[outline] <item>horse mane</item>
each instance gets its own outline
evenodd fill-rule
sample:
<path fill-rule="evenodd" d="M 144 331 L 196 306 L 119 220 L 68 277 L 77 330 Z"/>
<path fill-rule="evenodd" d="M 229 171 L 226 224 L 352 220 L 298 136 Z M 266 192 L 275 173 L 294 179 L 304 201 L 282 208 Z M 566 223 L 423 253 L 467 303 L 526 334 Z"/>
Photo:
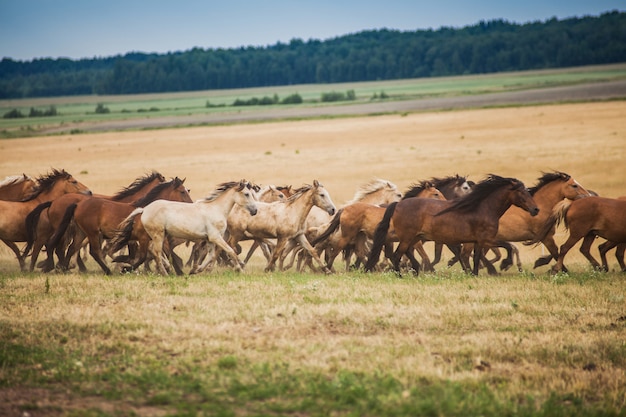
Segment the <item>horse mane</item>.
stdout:
<path fill-rule="evenodd" d="M 287 198 L 286 202 L 291 202 L 297 199 L 303 195 L 306 192 L 312 189 L 313 187 L 312 185 L 306 184 L 301 187 L 294 190 L 293 189 L 293 194 L 289 197 Z"/>
<path fill-rule="evenodd" d="M 461 211 L 466 212 L 471 211 L 477 207 L 482 201 L 494 192 L 502 187 L 514 185 L 519 186 L 523 186 L 522 182 L 514 178 L 509 178 L 503 177 L 493 174 L 489 174 L 486 179 L 476 184 L 471 193 L 452 201 L 452 203 L 446 208 L 436 214 L 437 216 L 450 211 Z"/>
<path fill-rule="evenodd" d="M 568 181 L 571 177 L 570 175 L 563 172 L 555 171 L 556 172 L 547 173 L 543 172 L 541 177 L 538 180 L 537 184 L 529 189 L 529 193 L 534 196 L 536 192 L 544 186 L 554 181 L 559 180 L 564 181 Z"/>
<path fill-rule="evenodd" d="M 113 196 L 112 199 L 114 201 L 118 201 L 125 198 L 133 195 L 142 188 L 157 178 L 161 182 L 165 181 L 163 175 L 153 170 L 150 174 L 147 174 L 142 177 L 138 178 L 134 181 L 129 186 L 125 187 Z"/>
<path fill-rule="evenodd" d="M 429 180 L 434 187 L 439 189 L 444 188 L 451 185 L 451 184 L 455 184 L 460 185 L 466 181 L 466 177 L 456 174 L 451 176 L 443 177 L 433 177 Z"/>
<path fill-rule="evenodd" d="M 421 193 L 427 188 L 433 187 L 433 183 L 429 180 L 424 180 L 418 183 L 411 184 L 409 190 L 403 195 L 402 200 L 409 198 L 417 197 L 420 193 Z"/>
<path fill-rule="evenodd" d="M 352 200 L 345 204 L 351 204 L 359 201 L 364 199 L 365 197 L 382 189 L 387 188 L 392 191 L 397 191 L 397 186 L 389 181 L 382 179 L 372 179 L 367 183 L 360 186 L 357 190 Z"/>
<path fill-rule="evenodd" d="M 7 176 L 1 181 L 0 182 L 0 188 L 12 185 L 16 185 L 31 179 L 32 178 L 26 175 L 27 174 L 23 174 L 21 175 Z"/>
<path fill-rule="evenodd" d="M 24 199 L 20 200 L 24 202 L 33 200 L 35 198 L 45 191 L 49 190 L 57 181 L 63 179 L 67 179 L 71 177 L 71 175 L 63 169 L 62 170 L 52 169 L 52 172 L 41 176 L 37 178 L 37 185 L 31 195 L 27 196 Z"/>
<path fill-rule="evenodd" d="M 217 188 L 208 196 L 203 199 L 203 200 L 208 202 L 213 201 L 232 188 L 237 187 L 241 190 L 245 187 L 245 188 L 252 189 L 252 185 L 244 180 L 239 181 L 235 181 L 225 182 L 217 186 Z"/>
<path fill-rule="evenodd" d="M 169 181 L 159 184 L 148 192 L 144 197 L 140 199 L 133 203 L 133 206 L 138 207 L 144 207 L 150 203 L 156 200 L 158 196 L 163 190 L 167 188 L 171 188 L 175 189 L 181 186 L 184 181 L 177 177 Z"/>

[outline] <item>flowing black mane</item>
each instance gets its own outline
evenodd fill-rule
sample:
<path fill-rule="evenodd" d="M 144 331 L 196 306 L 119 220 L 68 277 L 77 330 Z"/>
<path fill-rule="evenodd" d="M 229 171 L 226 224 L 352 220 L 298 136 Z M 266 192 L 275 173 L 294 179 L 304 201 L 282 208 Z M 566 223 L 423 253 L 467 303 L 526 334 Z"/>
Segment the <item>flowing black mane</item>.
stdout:
<path fill-rule="evenodd" d="M 22 201 L 30 201 L 36 198 L 42 193 L 51 189 L 58 180 L 67 179 L 71 178 L 73 176 L 67 172 L 63 168 L 62 170 L 52 169 L 52 172 L 48 174 L 40 176 L 37 180 L 37 185 L 33 192 L 28 196 L 25 197 Z"/>
<path fill-rule="evenodd" d="M 438 215 L 451 211 L 457 211 L 468 212 L 477 208 L 479 204 L 497 190 L 505 186 L 512 187 L 524 187 L 524 184 L 520 181 L 514 178 L 508 178 L 490 174 L 486 179 L 476 184 L 471 193 L 452 201 L 452 204 L 437 214 Z"/>
<path fill-rule="evenodd" d="M 177 177 L 170 181 L 162 183 L 158 185 L 148 192 L 144 197 L 133 203 L 133 206 L 138 207 L 144 207 L 157 199 L 160 193 L 165 189 L 170 188 L 175 189 L 181 186 L 184 181 Z"/>
<path fill-rule="evenodd" d="M 557 180 L 568 181 L 571 177 L 570 175 L 563 172 L 556 171 L 551 173 L 541 173 L 543 174 L 538 180 L 537 184 L 529 189 L 529 192 L 533 197 L 537 191 L 547 184 Z"/>
<path fill-rule="evenodd" d="M 460 176 L 457 174 L 451 176 L 440 178 L 442 177 L 434 177 L 429 180 L 432 185 L 436 188 L 442 192 L 446 199 L 451 200 L 457 198 L 456 192 L 455 188 L 463 185 L 467 180 L 466 176 Z"/>
<path fill-rule="evenodd" d="M 434 184 L 430 181 L 432 180 L 425 180 L 415 184 L 411 184 L 409 190 L 405 192 L 403 198 L 402 196 L 402 200 L 404 200 L 408 198 L 411 198 L 416 197 L 426 189 L 434 186 Z"/>
<path fill-rule="evenodd" d="M 157 178 L 161 182 L 165 182 L 165 177 L 161 174 L 155 171 L 154 171 L 149 174 L 147 174 L 142 177 L 138 178 L 132 183 L 128 186 L 124 188 L 113 196 L 112 199 L 114 201 L 118 201 L 133 195 L 137 193 L 141 189 L 148 184 Z"/>

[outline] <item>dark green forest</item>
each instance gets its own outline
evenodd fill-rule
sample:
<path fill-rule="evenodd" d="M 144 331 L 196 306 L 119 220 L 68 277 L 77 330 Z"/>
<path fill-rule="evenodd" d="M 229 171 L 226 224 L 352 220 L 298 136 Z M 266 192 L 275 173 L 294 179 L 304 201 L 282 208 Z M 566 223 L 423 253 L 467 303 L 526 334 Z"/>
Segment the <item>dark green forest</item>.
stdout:
<path fill-rule="evenodd" d="M 402 31 L 385 29 L 364 31 L 323 41 L 313 39 L 306 41 L 298 39 L 265 47 L 245 47 L 230 49 L 210 49 L 194 48 L 188 51 L 163 54 L 130 53 L 112 57 L 75 60 L 60 58 L 35 59 L 31 61 L 16 61 L 6 57 L 0 61 L 0 98 L 46 97 L 68 95 L 101 95 L 167 92 L 303 84 L 350 82 L 488 73 L 626 62 L 626 12 L 611 11 L 598 16 L 588 16 L 561 20 L 555 19 L 519 24 L 502 20 L 484 21 L 461 28 L 442 28 L 435 30 Z"/>

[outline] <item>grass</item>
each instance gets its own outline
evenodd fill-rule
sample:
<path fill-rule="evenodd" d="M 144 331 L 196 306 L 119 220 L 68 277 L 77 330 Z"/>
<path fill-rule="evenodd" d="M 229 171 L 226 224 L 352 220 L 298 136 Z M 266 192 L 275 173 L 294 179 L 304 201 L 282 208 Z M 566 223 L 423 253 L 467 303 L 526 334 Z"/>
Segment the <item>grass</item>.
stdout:
<path fill-rule="evenodd" d="M 140 274 L 106 277 L 99 275 L 21 275 L 5 273 L 0 278 L 0 393 L 9 389 L 16 393 L 11 404 L 20 411 L 34 407 L 43 412 L 54 412 L 55 402 L 43 407 L 29 393 L 36 392 L 51 396 L 71 397 L 73 406 L 63 410 L 62 415 L 127 415 L 129 411 L 141 415 L 386 415 L 624 415 L 626 393 L 625 284 L 622 274 L 585 271 L 563 275 L 507 273 L 499 277 L 469 277 L 455 270 L 401 279 L 392 274 L 343 273 L 329 276 L 288 272 L 265 274 L 253 267 L 241 275 L 223 269 L 209 275 L 168 277 Z"/>
<path fill-rule="evenodd" d="M 330 106 L 343 105 L 347 102 L 320 103 L 321 95 L 330 91 L 355 91 L 356 99 L 349 104 L 369 102 L 374 95 L 384 92 L 387 100 L 403 100 L 436 97 L 448 97 L 569 85 L 592 81 L 596 82 L 622 79 L 626 78 L 626 64 L 504 73 L 473 76 L 463 76 L 336 84 L 283 86 L 243 89 L 201 91 L 178 93 L 108 96 L 86 96 L 8 100 L 0 100 L 0 116 L 14 109 L 28 116 L 31 107 L 42 109 L 54 106 L 59 114 L 51 117 L 29 117 L 14 119 L 0 119 L 0 137 L 7 138 L 35 136 L 50 129 L 57 130 L 64 127 L 71 131 L 76 124 L 87 122 L 185 116 L 230 112 L 248 112 L 275 107 Z M 297 92 L 305 102 L 297 105 L 252 106 L 232 107 L 233 101 L 278 95 L 281 99 Z M 100 103 L 111 111 L 105 114 L 96 114 L 95 109 Z M 213 107 L 205 106 L 208 100 Z"/>

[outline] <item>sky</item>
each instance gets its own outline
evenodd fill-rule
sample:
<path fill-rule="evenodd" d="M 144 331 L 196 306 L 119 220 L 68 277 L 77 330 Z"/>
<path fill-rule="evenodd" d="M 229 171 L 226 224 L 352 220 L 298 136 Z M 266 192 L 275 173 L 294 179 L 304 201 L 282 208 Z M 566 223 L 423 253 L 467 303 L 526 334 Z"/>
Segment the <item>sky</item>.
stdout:
<path fill-rule="evenodd" d="M 352 33 L 383 28 L 410 31 L 448 27 L 459 28 L 494 19 L 503 19 L 515 23 L 543 21 L 554 17 L 561 19 L 572 17 L 596 16 L 611 10 L 626 11 L 626 0 L 364 0 L 220 0 L 0 0 L 0 58 L 28 61 L 38 58 L 99 58 L 125 54 L 129 52 L 162 53 L 185 51 L 194 48 L 237 48 L 243 46 L 269 46 L 279 42 L 286 43 L 295 38 L 306 41 L 310 39 L 324 40 Z"/>

